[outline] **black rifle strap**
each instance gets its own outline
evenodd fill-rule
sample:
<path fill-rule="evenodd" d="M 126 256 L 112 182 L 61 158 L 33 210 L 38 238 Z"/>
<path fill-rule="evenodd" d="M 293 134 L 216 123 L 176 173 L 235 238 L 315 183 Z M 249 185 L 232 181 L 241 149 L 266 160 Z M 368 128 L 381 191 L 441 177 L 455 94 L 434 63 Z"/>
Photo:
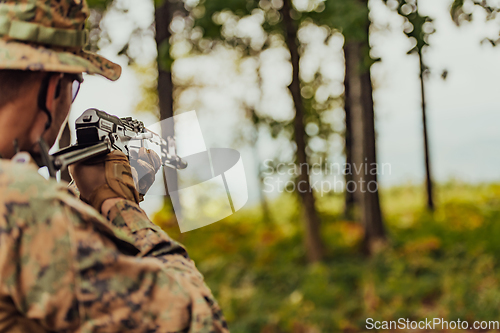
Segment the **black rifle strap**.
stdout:
<path fill-rule="evenodd" d="M 38 142 L 40 150 L 41 165 L 38 166 L 46 166 L 48 169 L 50 177 L 55 178 L 56 176 L 56 171 L 53 163 L 53 159 L 49 154 L 49 148 L 47 144 L 44 140 L 43 138 L 40 138 Z"/>

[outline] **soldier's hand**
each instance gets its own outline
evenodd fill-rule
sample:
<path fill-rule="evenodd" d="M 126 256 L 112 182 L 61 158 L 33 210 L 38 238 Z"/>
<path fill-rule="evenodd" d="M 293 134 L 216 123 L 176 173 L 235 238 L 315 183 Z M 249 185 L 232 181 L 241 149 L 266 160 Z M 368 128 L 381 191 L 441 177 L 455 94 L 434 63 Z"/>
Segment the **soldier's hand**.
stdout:
<path fill-rule="evenodd" d="M 161 166 L 161 160 L 155 151 L 141 147 L 139 151 L 133 150 L 130 153 L 130 161 L 132 168 L 132 173 L 139 193 L 140 201 L 142 201 L 144 196 L 155 181 L 155 176 L 157 172 Z"/>
<path fill-rule="evenodd" d="M 69 171 L 79 190 L 81 199 L 91 205 L 100 212 L 103 202 L 112 198 L 121 198 L 133 201 L 139 204 L 139 195 L 133 177 L 133 172 L 127 157 L 124 153 L 117 150 L 108 154 L 103 157 L 99 157 L 70 166 Z"/>

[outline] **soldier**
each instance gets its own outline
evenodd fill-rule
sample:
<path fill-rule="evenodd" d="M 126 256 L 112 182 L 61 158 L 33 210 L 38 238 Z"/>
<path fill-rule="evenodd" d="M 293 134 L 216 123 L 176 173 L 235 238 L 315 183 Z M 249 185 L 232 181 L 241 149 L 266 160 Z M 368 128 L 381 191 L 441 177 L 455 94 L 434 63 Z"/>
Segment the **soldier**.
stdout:
<path fill-rule="evenodd" d="M 151 222 L 138 205 L 139 197 L 131 175 L 133 171 L 126 156 L 119 152 L 110 153 L 105 158 L 88 163 L 75 165 L 70 171 L 80 191 L 80 199 L 74 196 L 65 184 L 41 178 L 34 163 L 22 163 L 40 154 L 44 142 L 52 147 L 65 122 L 81 81 L 81 73 L 99 74 L 111 80 L 117 80 L 121 72 L 120 67 L 98 55 L 82 51 L 89 35 L 84 28 L 88 10 L 85 0 L 0 0 L 0 155 L 0 301 L 0 332 L 228 332 L 221 310 L 184 248 Z M 153 176 L 160 166 L 158 156 L 141 149 L 137 165 Z"/>

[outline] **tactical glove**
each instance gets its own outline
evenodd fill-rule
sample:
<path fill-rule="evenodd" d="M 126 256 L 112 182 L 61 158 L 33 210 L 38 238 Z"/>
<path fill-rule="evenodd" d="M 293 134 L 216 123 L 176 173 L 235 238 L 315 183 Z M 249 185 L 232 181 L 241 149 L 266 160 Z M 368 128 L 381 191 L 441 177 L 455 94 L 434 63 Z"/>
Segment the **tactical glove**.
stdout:
<path fill-rule="evenodd" d="M 70 168 L 70 172 L 76 184 L 80 191 L 80 198 L 92 206 L 99 212 L 104 201 L 113 198 L 123 198 L 138 203 L 143 200 L 144 195 L 154 182 L 156 173 L 161 165 L 161 160 L 155 152 L 144 148 L 140 148 L 139 152 L 132 153 L 131 161 L 135 168 L 131 166 L 126 155 L 118 150 L 112 152 L 102 157 L 97 157 L 75 165 Z"/>
<path fill-rule="evenodd" d="M 143 200 L 144 196 L 155 181 L 155 176 L 157 172 L 161 166 L 161 160 L 159 156 L 152 150 L 141 147 L 138 152 L 134 150 L 130 154 L 131 159 L 130 161 L 132 168 L 132 172 L 137 189 L 139 193 L 139 197 L 141 202 Z"/>
<path fill-rule="evenodd" d="M 122 198 L 139 203 L 139 195 L 136 188 L 129 160 L 125 154 L 117 150 L 105 155 L 104 162 L 105 184 L 95 188 L 88 199 L 88 203 L 97 210 L 100 211 L 103 202 L 108 199 L 113 198 Z"/>

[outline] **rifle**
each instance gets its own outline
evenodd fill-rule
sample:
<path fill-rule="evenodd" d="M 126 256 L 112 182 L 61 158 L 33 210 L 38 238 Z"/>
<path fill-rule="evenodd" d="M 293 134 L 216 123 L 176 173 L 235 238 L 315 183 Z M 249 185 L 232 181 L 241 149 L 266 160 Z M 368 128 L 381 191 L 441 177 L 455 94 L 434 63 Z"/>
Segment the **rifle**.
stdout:
<path fill-rule="evenodd" d="M 62 149 L 51 155 L 43 153 L 48 151 L 47 147 L 43 147 L 45 143 L 41 140 L 42 159 L 44 164 L 48 167 L 50 176 L 55 177 L 56 171 L 65 169 L 72 164 L 84 161 L 93 157 L 109 153 L 114 150 L 119 150 L 124 153 L 130 158 L 130 151 L 144 146 L 147 141 L 160 147 L 162 165 L 176 169 L 183 169 L 187 167 L 187 163 L 176 154 L 175 144 L 175 140 L 172 136 L 168 136 L 166 140 L 152 131 L 146 128 L 142 122 L 131 117 L 120 118 L 97 109 L 92 108 L 86 110 L 76 121 L 75 125 L 76 129 L 77 143 Z"/>

